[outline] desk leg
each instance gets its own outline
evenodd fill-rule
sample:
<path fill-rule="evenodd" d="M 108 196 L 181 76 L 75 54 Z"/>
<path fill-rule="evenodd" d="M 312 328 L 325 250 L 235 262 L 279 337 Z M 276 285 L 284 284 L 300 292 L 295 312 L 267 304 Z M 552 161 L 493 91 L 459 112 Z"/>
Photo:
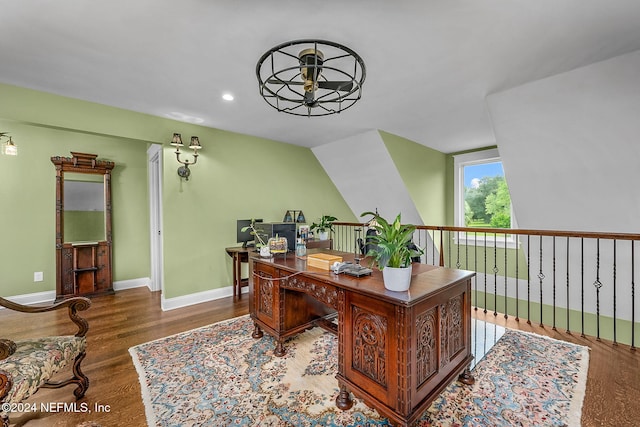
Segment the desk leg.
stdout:
<path fill-rule="evenodd" d="M 467 365 L 467 366 L 463 372 L 459 375 L 458 380 L 462 383 L 466 385 L 473 385 L 475 382 L 475 378 L 472 374 L 470 370 L 470 365 Z"/>
<path fill-rule="evenodd" d="M 241 286 L 240 282 L 241 276 L 241 259 L 239 253 L 234 253 L 233 258 L 234 267 L 233 276 L 233 299 L 236 300 L 236 297 L 240 298 L 241 290 Z"/>
<path fill-rule="evenodd" d="M 284 346 L 283 339 L 278 339 L 276 343 L 276 345 L 274 349 L 274 355 L 277 357 L 282 357 L 286 354 L 286 350 Z"/>
<path fill-rule="evenodd" d="M 252 334 L 252 336 L 254 339 L 258 339 L 262 337 L 263 337 L 263 333 L 261 329 L 258 324 L 254 322 L 254 330 Z"/>
<path fill-rule="evenodd" d="M 337 407 L 342 410 L 346 410 L 350 409 L 353 405 L 353 401 L 349 392 L 344 385 L 340 384 L 340 391 L 338 395 L 335 400 Z"/>

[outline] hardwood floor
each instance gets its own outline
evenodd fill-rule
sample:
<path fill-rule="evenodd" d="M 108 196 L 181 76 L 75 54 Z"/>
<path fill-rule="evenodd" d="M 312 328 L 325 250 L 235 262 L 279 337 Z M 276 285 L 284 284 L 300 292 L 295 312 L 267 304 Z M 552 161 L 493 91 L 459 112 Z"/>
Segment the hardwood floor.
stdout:
<path fill-rule="evenodd" d="M 79 402 L 85 402 L 93 412 L 37 412 L 20 415 L 16 414 L 11 418 L 12 426 L 73 426 L 91 421 L 104 427 L 119 426 L 146 426 L 146 421 L 137 374 L 128 351 L 131 346 L 248 313 L 248 299 L 246 295 L 238 302 L 234 303 L 231 297 L 165 312 L 160 310 L 160 293 L 150 293 L 145 287 L 117 292 L 114 296 L 94 297 L 92 307 L 85 313 L 90 325 L 88 336 L 88 353 L 83 365 L 83 371 L 91 380 L 87 395 Z M 537 333 L 589 346 L 591 350 L 587 389 L 583 407 L 582 426 L 637 426 L 640 415 L 640 355 L 628 347 L 576 336 L 515 320 L 474 311 L 475 318 L 510 328 Z M 44 313 L 34 323 L 33 316 L 0 310 L 1 336 L 7 338 L 18 339 L 25 336 L 35 336 L 75 332 L 64 313 Z M 74 402 L 71 386 L 56 390 L 42 389 L 29 402 L 41 403 Z M 95 405 L 102 405 L 102 411 L 94 411 Z"/>

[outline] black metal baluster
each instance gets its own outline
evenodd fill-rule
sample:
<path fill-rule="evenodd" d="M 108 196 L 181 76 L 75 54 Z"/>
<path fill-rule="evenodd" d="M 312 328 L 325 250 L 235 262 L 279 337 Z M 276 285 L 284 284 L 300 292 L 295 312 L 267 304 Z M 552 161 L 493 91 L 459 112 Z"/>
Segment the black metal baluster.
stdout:
<path fill-rule="evenodd" d="M 515 262 L 516 262 L 515 266 L 516 288 L 516 315 L 515 320 L 517 321 L 521 320 L 519 318 L 519 235 L 514 235 L 516 251 L 515 249 Z"/>
<path fill-rule="evenodd" d="M 566 248 L 566 332 L 570 334 L 570 303 L 569 305 L 570 297 L 570 265 L 569 261 L 570 257 L 570 239 L 571 238 L 567 237 L 566 242 L 567 247 Z"/>
<path fill-rule="evenodd" d="M 531 288 L 530 261 L 530 254 L 531 256 L 530 247 L 530 235 L 527 235 L 527 292 L 527 323 L 531 325 L 531 300 L 530 298 Z"/>
<path fill-rule="evenodd" d="M 507 311 L 508 313 L 507 304 L 507 283 L 508 277 L 507 270 L 508 272 L 507 263 L 508 260 L 507 257 L 508 250 L 507 245 L 507 233 L 504 233 L 504 318 L 506 319 L 508 318 Z"/>
<path fill-rule="evenodd" d="M 474 232 L 474 269 L 476 273 L 474 277 L 475 287 L 475 293 L 476 309 L 477 311 L 478 299 L 478 290 L 477 275 L 478 271 L 477 260 L 477 232 Z"/>
<path fill-rule="evenodd" d="M 497 262 L 497 233 L 494 232 L 494 236 L 493 240 L 494 242 L 493 246 L 494 258 L 494 264 L 493 268 L 494 278 L 493 285 L 494 283 L 494 316 L 497 316 L 497 275 L 498 271 Z"/>
<path fill-rule="evenodd" d="M 461 265 L 460 260 L 460 232 L 459 229 L 456 233 L 457 242 L 456 249 L 457 254 L 456 257 L 457 257 L 456 264 L 456 268 L 459 269 Z"/>
<path fill-rule="evenodd" d="M 553 248 L 552 249 L 553 260 L 552 267 L 552 297 L 553 301 L 552 305 L 553 309 L 552 320 L 552 329 L 557 331 L 556 326 L 556 236 L 553 236 L 552 241 Z"/>
<path fill-rule="evenodd" d="M 448 246 L 448 262 L 447 266 L 450 268 L 451 268 L 453 264 L 452 265 L 451 259 L 452 255 L 451 242 L 452 242 L 451 231 L 449 231 L 448 234 L 447 242 Z"/>
<path fill-rule="evenodd" d="M 468 252 L 469 248 L 469 240 L 468 235 L 469 234 L 465 233 L 465 269 L 469 270 L 469 256 Z"/>
<path fill-rule="evenodd" d="M 585 323 L 584 300 L 585 300 L 584 285 L 585 274 L 584 267 L 584 238 L 581 238 L 581 337 L 585 338 Z"/>
<path fill-rule="evenodd" d="M 617 345 L 617 288 L 616 284 L 617 264 L 617 252 L 616 254 L 617 246 L 617 241 L 615 238 L 613 241 L 613 345 Z"/>
<path fill-rule="evenodd" d="M 486 315 L 487 311 L 487 253 L 486 236 L 486 232 L 484 232 L 484 268 L 483 273 L 484 271 L 484 300 L 485 298 L 484 305 L 484 312 Z"/>
<path fill-rule="evenodd" d="M 634 351 L 636 350 L 635 343 L 635 252 L 634 254 L 635 241 L 631 239 L 631 305 L 632 303 L 631 312 L 631 350 Z"/>
<path fill-rule="evenodd" d="M 543 239 L 541 234 L 539 237 L 539 242 L 540 246 L 539 251 L 539 263 L 540 261 L 539 270 L 539 274 L 538 274 L 540 289 L 540 327 L 544 327 L 543 321 L 543 281 L 545 277 L 543 273 Z"/>
<path fill-rule="evenodd" d="M 600 288 L 603 286 L 599 279 L 600 269 L 600 240 L 598 237 L 597 241 L 597 245 L 596 276 L 596 280 L 594 283 L 596 290 L 596 313 L 597 335 L 597 340 L 600 341 Z"/>
<path fill-rule="evenodd" d="M 435 262 L 435 254 L 436 250 L 435 241 L 436 234 L 434 230 L 434 235 L 432 241 L 432 249 L 433 247 L 432 254 L 432 265 L 436 265 Z"/>

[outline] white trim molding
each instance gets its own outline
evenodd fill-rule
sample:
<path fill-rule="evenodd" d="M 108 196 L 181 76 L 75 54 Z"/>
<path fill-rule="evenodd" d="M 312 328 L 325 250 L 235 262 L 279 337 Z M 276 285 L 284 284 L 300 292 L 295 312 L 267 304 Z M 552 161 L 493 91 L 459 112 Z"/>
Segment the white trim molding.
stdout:
<path fill-rule="evenodd" d="M 30 305 L 42 303 L 50 303 L 54 301 L 56 297 L 56 292 L 52 290 L 53 291 L 46 291 L 27 294 L 5 297 L 5 299 L 9 300 L 16 303 L 26 305 Z"/>
<path fill-rule="evenodd" d="M 233 293 L 232 285 L 227 287 L 219 288 L 181 296 L 167 299 L 162 294 L 161 301 L 161 310 L 166 311 L 171 310 L 218 299 L 231 297 Z M 248 287 L 242 288 L 243 294 L 248 294 Z"/>
<path fill-rule="evenodd" d="M 113 282 L 114 291 L 117 291 L 142 287 L 148 287 L 151 291 L 151 279 L 147 277 L 142 278 L 132 279 L 127 280 L 117 281 Z"/>

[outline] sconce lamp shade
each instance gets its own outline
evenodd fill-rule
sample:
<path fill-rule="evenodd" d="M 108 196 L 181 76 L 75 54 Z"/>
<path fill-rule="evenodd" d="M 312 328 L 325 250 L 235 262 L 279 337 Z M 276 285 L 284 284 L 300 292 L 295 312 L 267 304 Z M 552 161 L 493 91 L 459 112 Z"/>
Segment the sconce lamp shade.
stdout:
<path fill-rule="evenodd" d="M 182 147 L 183 145 L 183 144 L 180 133 L 174 133 L 173 136 L 171 143 L 171 145 L 178 147 Z"/>
<path fill-rule="evenodd" d="M 198 150 L 202 148 L 198 137 L 196 136 L 192 136 L 191 138 L 191 142 L 189 146 L 189 148 L 194 150 L 197 154 L 197 150 Z"/>
<path fill-rule="evenodd" d="M 2 154 L 4 155 L 17 156 L 18 152 L 18 150 L 17 146 L 13 143 L 12 138 L 13 137 L 9 137 L 9 140 L 2 145 Z M 0 134 L 0 136 L 5 136 L 4 134 Z"/>

